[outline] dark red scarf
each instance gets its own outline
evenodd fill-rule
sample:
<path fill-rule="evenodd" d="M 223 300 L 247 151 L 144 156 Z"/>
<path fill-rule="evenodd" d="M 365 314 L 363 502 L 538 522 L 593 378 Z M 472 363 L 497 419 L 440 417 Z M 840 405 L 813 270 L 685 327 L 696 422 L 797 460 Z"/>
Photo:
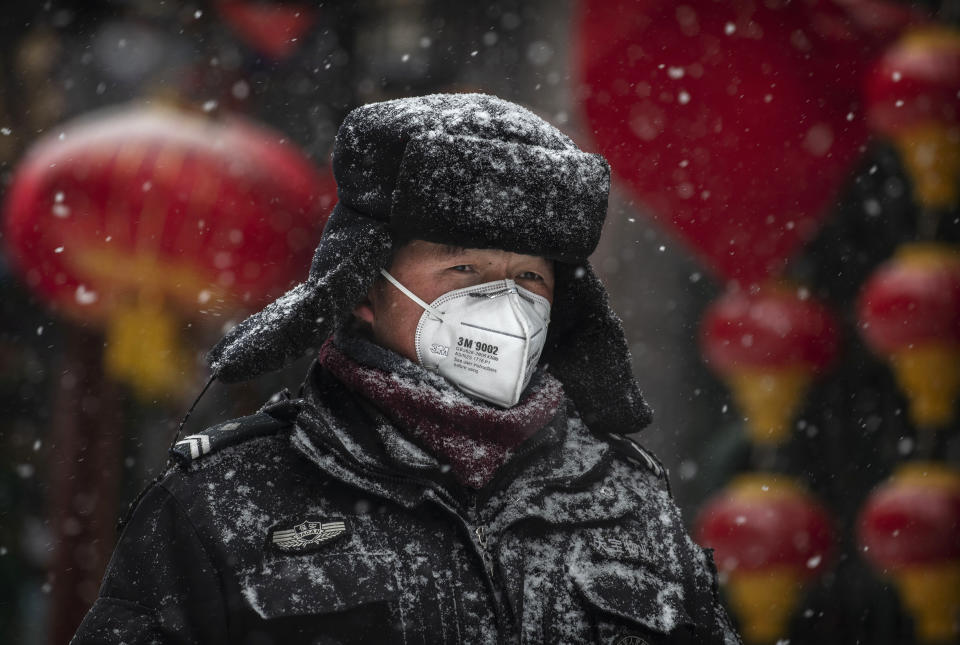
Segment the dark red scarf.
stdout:
<path fill-rule="evenodd" d="M 429 373 L 408 361 L 404 374 L 358 363 L 330 340 L 322 348 L 319 357 L 321 364 L 348 388 L 364 397 L 379 409 L 400 429 L 437 457 L 447 462 L 459 483 L 480 490 L 509 459 L 513 450 L 547 424 L 555 415 L 565 396 L 560 382 L 545 372 L 541 374 L 538 382 L 530 386 L 519 403 L 507 410 L 470 398 L 441 377 Z"/>

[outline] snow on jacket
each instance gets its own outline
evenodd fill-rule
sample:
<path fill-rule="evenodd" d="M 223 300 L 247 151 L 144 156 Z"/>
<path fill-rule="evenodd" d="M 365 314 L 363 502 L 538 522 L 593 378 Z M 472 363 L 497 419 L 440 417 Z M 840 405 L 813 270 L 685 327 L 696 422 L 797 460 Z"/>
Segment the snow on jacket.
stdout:
<path fill-rule="evenodd" d="M 126 523 L 97 599 L 72 643 L 209 643 L 294 645 L 300 643 L 613 643 L 624 645 L 675 643 L 740 643 L 719 601 L 712 556 L 689 540 L 661 467 L 642 449 L 618 435 L 603 441 L 587 429 L 571 405 L 564 405 L 552 421 L 524 444 L 484 491 L 459 487 L 438 461 L 407 440 L 376 411 L 315 364 L 299 398 L 267 405 L 256 415 L 225 423 L 185 439 L 174 450 L 180 461 L 144 492 Z"/>

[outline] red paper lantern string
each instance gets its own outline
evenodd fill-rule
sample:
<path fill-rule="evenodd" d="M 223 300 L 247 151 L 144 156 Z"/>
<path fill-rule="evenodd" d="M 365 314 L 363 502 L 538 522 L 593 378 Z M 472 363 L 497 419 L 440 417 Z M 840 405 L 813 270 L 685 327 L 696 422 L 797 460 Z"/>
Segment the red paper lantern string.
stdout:
<path fill-rule="evenodd" d="M 890 361 L 901 387 L 909 398 L 911 419 L 921 428 L 938 428 L 949 424 L 955 416 L 956 397 L 960 390 L 960 251 L 951 246 L 931 243 L 906 245 L 889 261 L 880 267 L 863 286 L 858 307 L 861 332 L 869 347 Z"/>
<path fill-rule="evenodd" d="M 318 13 L 316 7 L 303 3 L 292 3 L 262 2 L 246 0 L 217 0 L 216 5 L 217 10 L 226 22 L 236 31 L 241 38 L 259 52 L 275 60 L 282 60 L 291 56 L 301 46 L 303 36 L 316 24 Z"/>
<path fill-rule="evenodd" d="M 771 643 L 785 635 L 787 624 L 798 603 L 805 583 L 823 571 L 832 552 L 834 539 L 830 518 L 821 505 L 795 481 L 782 475 L 757 473 L 738 476 L 718 495 L 709 501 L 699 514 L 696 523 L 697 542 L 715 550 L 714 556 L 726 588 L 729 602 L 740 620 L 744 636 L 750 643 Z"/>
<path fill-rule="evenodd" d="M 918 637 L 922 643 L 954 643 L 960 635 L 960 473 L 943 464 L 931 462 L 915 462 L 902 465 L 888 481 L 876 487 L 861 511 L 858 534 L 864 557 L 883 573 L 892 577 L 900 593 L 902 602 L 914 617 Z"/>
<path fill-rule="evenodd" d="M 731 388 L 741 409 L 746 413 L 751 437 L 759 443 L 779 443 L 789 436 L 790 423 L 812 380 L 829 365 L 836 354 L 839 342 L 838 324 L 830 310 L 810 296 L 806 290 L 784 284 L 766 283 L 762 287 L 748 291 L 736 289 L 729 291 L 711 305 L 705 314 L 701 329 L 701 346 L 708 363 L 721 375 Z"/>
<path fill-rule="evenodd" d="M 576 94 L 598 147 L 609 160 L 613 170 L 654 218 L 672 228 L 719 277 L 751 284 L 780 273 L 790 255 L 817 230 L 868 135 L 861 107 L 860 86 L 871 61 L 895 29 L 905 24 L 911 13 L 874 2 L 822 2 L 734 3 L 694 0 L 680 4 L 659 0 L 583 0 L 577 14 L 576 66 L 581 83 Z"/>
<path fill-rule="evenodd" d="M 960 195 L 960 78 L 960 31 L 940 26 L 928 26 L 910 31 L 884 54 L 867 78 L 866 91 L 870 125 L 881 134 L 891 138 L 896 145 L 914 185 L 915 194 L 920 204 L 930 209 L 948 208 L 956 204 Z"/>
<path fill-rule="evenodd" d="M 12 261 L 28 286 L 54 309 L 74 319 L 102 326 L 108 333 L 106 364 L 112 374 L 133 383 L 145 396 L 177 389 L 194 362 L 179 346 L 176 317 L 221 326 L 228 318 L 259 306 L 279 294 L 306 271 L 327 215 L 336 198 L 332 176 L 320 174 L 302 154 L 278 135 L 236 118 L 216 122 L 170 110 L 128 108 L 88 115 L 35 144 L 17 170 L 6 203 L 5 237 Z"/>

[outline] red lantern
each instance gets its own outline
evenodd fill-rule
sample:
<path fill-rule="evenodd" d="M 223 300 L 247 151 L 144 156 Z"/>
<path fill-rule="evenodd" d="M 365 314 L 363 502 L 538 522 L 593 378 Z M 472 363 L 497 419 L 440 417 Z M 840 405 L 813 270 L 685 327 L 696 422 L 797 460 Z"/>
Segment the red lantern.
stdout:
<path fill-rule="evenodd" d="M 877 64 L 868 79 L 866 88 L 870 124 L 877 131 L 893 140 L 914 183 L 916 195 L 920 203 L 931 208 L 947 208 L 957 203 L 960 180 L 960 31 L 939 26 L 928 26 L 908 33 L 889 50 Z"/>
<path fill-rule="evenodd" d="M 818 228 L 868 135 L 858 90 L 867 65 L 892 28 L 904 23 L 908 14 L 871 2 L 718 2 L 714 0 L 692 0 L 680 4 L 663 0 L 582 0 L 578 17 L 577 65 L 582 83 L 578 91 L 589 127 L 612 168 L 657 220 L 667 223 L 719 276 L 749 284 L 780 273 L 787 259 Z"/>
<path fill-rule="evenodd" d="M 879 570 L 892 576 L 900 592 L 903 603 L 914 617 L 918 636 L 922 642 L 938 643 L 955 642 L 960 635 L 960 473 L 942 464 L 929 462 L 915 462 L 902 465 L 890 479 L 873 491 L 862 511 L 859 523 L 859 536 L 864 556 Z"/>
<path fill-rule="evenodd" d="M 710 306 L 704 317 L 701 330 L 701 344 L 708 363 L 721 374 L 733 391 L 740 408 L 746 413 L 752 438 L 759 442 L 780 442 L 788 436 L 791 419 L 814 377 L 828 366 L 836 354 L 838 343 L 837 325 L 831 311 L 800 289 L 770 283 L 751 291 L 731 290 Z"/>
<path fill-rule="evenodd" d="M 920 427 L 941 427 L 953 419 L 956 396 L 960 390 L 960 251 L 953 247 L 933 243 L 906 245 L 899 250 L 893 259 L 881 266 L 863 287 L 859 304 L 859 316 L 862 335 L 872 349 L 890 360 L 901 387 L 908 396 L 912 420 Z"/>
<path fill-rule="evenodd" d="M 774 642 L 785 634 L 787 622 L 795 609 L 804 584 L 823 570 L 832 549 L 833 535 L 829 515 L 805 489 L 791 479 L 777 474 L 757 473 L 738 476 L 717 496 L 708 502 L 698 516 L 696 532 L 699 544 L 715 549 L 714 555 L 732 608 L 740 619 L 743 633 L 748 642 L 758 643 Z"/>
<path fill-rule="evenodd" d="M 289 57 L 300 47 L 303 36 L 316 24 L 318 9 L 306 3 L 285 3 L 261 2 L 254 0 L 216 0 L 216 7 L 221 16 L 238 34 L 242 39 L 258 51 L 276 60 L 281 60 Z"/>
<path fill-rule="evenodd" d="M 107 329 L 106 365 L 111 374 L 133 383 L 144 396 L 177 389 L 187 381 L 181 374 L 193 363 L 177 348 L 179 332 L 173 316 L 221 325 L 225 318 L 259 306 L 305 273 L 336 191 L 331 176 L 319 174 L 297 150 L 280 136 L 236 118 L 216 122 L 170 110 L 130 108 L 93 114 L 69 124 L 33 146 L 17 170 L 6 202 L 6 240 L 12 260 L 29 287 L 56 310 L 79 321 L 91 321 Z"/>

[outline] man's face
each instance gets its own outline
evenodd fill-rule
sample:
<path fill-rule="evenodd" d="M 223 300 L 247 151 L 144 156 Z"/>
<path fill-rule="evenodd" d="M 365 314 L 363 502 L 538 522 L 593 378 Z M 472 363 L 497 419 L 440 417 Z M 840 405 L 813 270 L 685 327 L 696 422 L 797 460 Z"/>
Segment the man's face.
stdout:
<path fill-rule="evenodd" d="M 447 292 L 497 280 L 512 279 L 520 286 L 547 299 L 552 305 L 554 288 L 553 262 L 544 258 L 493 249 L 466 249 L 419 240 L 415 240 L 396 251 L 388 270 L 398 281 L 428 304 Z M 370 289 L 367 299 L 355 308 L 354 315 L 370 324 L 375 342 L 417 362 L 414 336 L 417 325 L 424 310 L 381 276 Z"/>

